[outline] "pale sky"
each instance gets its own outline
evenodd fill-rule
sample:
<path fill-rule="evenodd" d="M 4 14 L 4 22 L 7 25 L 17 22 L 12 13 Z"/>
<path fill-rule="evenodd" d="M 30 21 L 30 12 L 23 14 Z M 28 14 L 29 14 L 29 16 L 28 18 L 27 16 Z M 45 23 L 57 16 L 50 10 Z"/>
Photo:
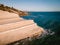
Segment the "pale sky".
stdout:
<path fill-rule="evenodd" d="M 21 10 L 28 11 L 60 11 L 60 0 L 0 0 L 0 4 L 8 5 L 8 6 L 16 8 Z"/>

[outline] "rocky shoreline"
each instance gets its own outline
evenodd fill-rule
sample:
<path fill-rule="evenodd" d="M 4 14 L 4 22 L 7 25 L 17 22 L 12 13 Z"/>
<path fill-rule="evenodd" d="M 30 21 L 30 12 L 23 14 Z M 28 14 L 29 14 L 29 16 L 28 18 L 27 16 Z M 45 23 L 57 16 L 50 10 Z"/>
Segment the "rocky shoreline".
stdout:
<path fill-rule="evenodd" d="M 11 42 L 11 45 L 14 45 L 13 41 L 14 43 L 15 41 L 20 42 L 22 41 L 22 45 L 23 43 L 26 44 L 25 42 L 30 42 L 30 40 L 33 40 L 34 38 L 34 40 L 41 36 L 45 31 L 44 30 L 42 27 L 37 26 L 37 24 L 32 21 L 34 20 L 26 20 L 20 17 L 18 14 L 12 13 L 5 11 L 0 10 L 0 45 L 3 45 L 8 44 L 9 45 Z M 20 41 L 17 40 L 22 40 Z"/>

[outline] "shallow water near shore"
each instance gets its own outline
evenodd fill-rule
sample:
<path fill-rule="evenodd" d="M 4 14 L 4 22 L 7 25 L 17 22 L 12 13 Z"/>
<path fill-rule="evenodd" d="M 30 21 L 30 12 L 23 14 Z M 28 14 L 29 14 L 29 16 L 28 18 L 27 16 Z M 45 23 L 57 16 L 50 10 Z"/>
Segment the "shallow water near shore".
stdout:
<path fill-rule="evenodd" d="M 60 12 L 27 12 L 30 14 L 27 16 L 23 16 L 22 18 L 29 20 L 34 20 L 35 23 L 39 26 L 43 27 L 44 29 L 48 29 L 53 30 L 58 29 L 56 30 L 60 29 L 60 28 L 57 27 L 60 27 Z"/>

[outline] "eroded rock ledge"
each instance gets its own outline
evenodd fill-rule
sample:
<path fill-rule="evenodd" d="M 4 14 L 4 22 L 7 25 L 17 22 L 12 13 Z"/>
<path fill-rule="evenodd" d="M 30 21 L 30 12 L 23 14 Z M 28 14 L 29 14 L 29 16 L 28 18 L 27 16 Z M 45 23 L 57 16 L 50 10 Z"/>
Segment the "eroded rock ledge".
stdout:
<path fill-rule="evenodd" d="M 8 44 L 18 41 L 20 42 L 19 40 L 21 40 L 22 41 L 22 44 L 27 44 L 25 42 L 27 42 L 28 41 L 29 42 L 30 40 L 33 40 L 33 39 L 38 39 L 38 37 L 40 37 L 45 32 L 43 28 L 36 25 L 36 23 L 33 22 L 33 20 L 26 20 L 20 17 L 19 16 L 18 14 L 12 13 L 5 11 L 0 10 L 0 45 L 5 45 L 5 44 Z M 13 45 L 13 44 L 11 44 L 11 45 Z M 24 42 L 24 43 L 23 42 Z"/>
<path fill-rule="evenodd" d="M 41 34 L 30 37 L 25 38 L 14 42 L 7 44 L 8 45 L 33 45 L 35 42 L 36 41 L 42 38 L 40 37 L 43 37 L 44 33 L 44 32 L 41 33 Z"/>

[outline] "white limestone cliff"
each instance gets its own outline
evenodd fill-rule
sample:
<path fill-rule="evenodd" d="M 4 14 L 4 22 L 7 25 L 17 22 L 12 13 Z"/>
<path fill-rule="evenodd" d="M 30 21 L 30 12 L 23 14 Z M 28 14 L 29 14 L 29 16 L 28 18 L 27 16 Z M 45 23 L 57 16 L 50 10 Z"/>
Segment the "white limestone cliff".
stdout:
<path fill-rule="evenodd" d="M 37 35 L 41 35 L 44 31 L 45 30 L 41 27 L 39 27 L 36 25 L 37 24 L 32 21 L 34 20 L 26 20 L 20 17 L 19 16 L 19 15 L 12 13 L 11 13 L 4 11 L 0 10 L 0 45 L 6 44 L 19 40 L 29 37 L 31 37 Z"/>

